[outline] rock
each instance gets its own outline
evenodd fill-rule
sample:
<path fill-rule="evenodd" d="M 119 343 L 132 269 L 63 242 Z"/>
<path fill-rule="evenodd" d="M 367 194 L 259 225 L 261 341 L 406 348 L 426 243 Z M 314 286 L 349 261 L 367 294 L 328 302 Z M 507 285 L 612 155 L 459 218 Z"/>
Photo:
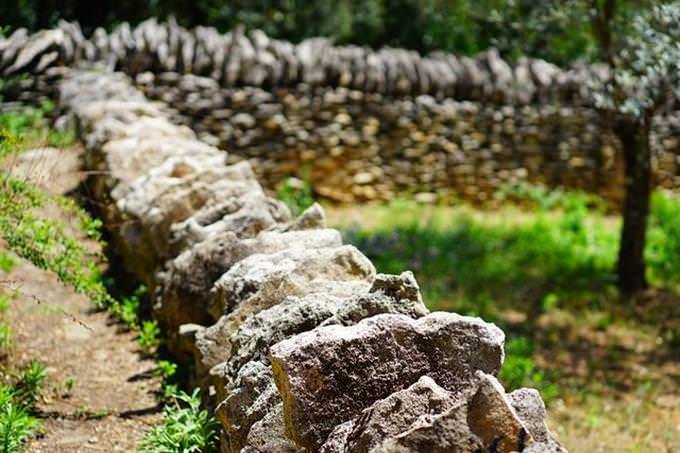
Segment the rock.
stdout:
<path fill-rule="evenodd" d="M 566 451 L 554 438 L 550 432 L 545 422 L 546 412 L 545 405 L 538 391 L 534 389 L 523 388 L 514 391 L 508 394 L 507 398 L 518 416 L 535 441 L 525 452 L 545 452 L 566 453 Z"/>
<path fill-rule="evenodd" d="M 343 452 L 347 451 L 373 453 L 448 452 L 475 453 L 484 451 L 504 453 L 530 451 L 526 447 L 534 447 L 536 443 L 517 416 L 498 381 L 492 376 L 477 371 L 476 380 L 471 382 L 469 387 L 455 394 L 445 391 L 429 378 L 425 377 L 409 388 L 376 403 L 353 422 L 339 426 L 322 449 L 323 453 Z"/>
<path fill-rule="evenodd" d="M 477 318 L 465 317 L 451 313 L 437 312 L 416 320 L 402 315 L 376 315 L 350 327 L 328 326 L 294 336 L 271 347 L 271 359 L 275 380 L 283 399 L 287 435 L 299 445 L 313 449 L 321 446 L 334 427 L 354 417 L 374 402 L 417 381 L 420 376 L 427 374 L 449 391 L 460 391 L 474 380 L 474 373 L 478 370 L 496 374 L 503 360 L 504 333 L 494 325 L 486 323 Z"/>
<path fill-rule="evenodd" d="M 209 238 L 225 232 L 232 232 L 238 237 L 242 238 L 255 236 L 261 231 L 275 227 L 290 220 L 291 216 L 290 212 L 283 202 L 264 195 L 259 186 L 257 191 L 250 190 L 243 196 L 239 197 L 229 196 L 224 189 L 232 185 L 223 180 L 217 188 L 221 193 L 219 199 L 224 201 L 207 204 L 185 220 L 172 225 L 169 242 L 169 249 L 173 257 L 180 251 Z"/>
<path fill-rule="evenodd" d="M 283 408 L 280 402 L 260 420 L 253 425 L 248 435 L 241 453 L 305 453 L 304 449 L 298 447 L 291 441 L 286 438 L 284 433 L 283 414 Z"/>
<path fill-rule="evenodd" d="M 482 375 L 476 392 L 468 402 L 467 407 L 467 423 L 470 429 L 480 440 L 487 449 L 504 453 L 509 453 L 522 450 L 534 441 L 530 434 L 518 417 L 505 395 L 505 391 L 497 380 L 491 376 Z"/>
<path fill-rule="evenodd" d="M 152 286 L 154 270 L 163 260 L 172 257 L 170 237 L 173 225 L 214 206 L 217 200 L 229 200 L 252 196 L 262 198 L 260 186 L 251 178 L 242 179 L 241 170 L 238 165 L 230 166 L 219 165 L 223 160 L 198 160 L 200 165 L 190 165 L 186 158 L 177 160 L 173 159 L 150 171 L 148 175 L 131 184 L 129 190 L 116 202 L 121 216 L 125 221 L 120 227 L 118 244 L 123 250 L 123 255 L 134 256 L 134 260 L 128 262 L 128 270 L 133 272 L 148 285 Z M 125 186 L 120 186 L 113 190 L 113 196 L 120 194 Z M 260 230 L 256 225 L 252 234 Z"/>
<path fill-rule="evenodd" d="M 256 419 L 248 415 L 257 412 L 252 407 L 260 407 L 259 399 L 248 401 L 247 395 L 260 395 L 264 390 L 256 392 L 239 389 L 243 384 L 243 374 L 252 367 L 254 362 L 269 364 L 268 354 L 270 346 L 295 334 L 309 330 L 319 325 L 341 324 L 350 325 L 377 313 L 400 313 L 415 317 L 424 316 L 427 312 L 412 274 L 406 272 L 400 276 L 378 274 L 369 292 L 348 297 L 336 297 L 323 292 L 300 297 L 289 297 L 281 303 L 250 317 L 228 340 L 214 343 L 223 345 L 216 352 L 206 353 L 206 358 L 231 351 L 231 355 L 225 363 L 214 367 L 212 371 L 218 398 L 227 398 L 222 405 L 223 422 L 233 446 L 240 447 L 251 425 Z M 276 402 L 280 401 L 272 379 L 271 388 L 277 395 Z"/>
<path fill-rule="evenodd" d="M 216 303 L 211 313 L 217 318 L 223 314 L 229 314 L 245 309 L 250 312 L 259 303 L 274 305 L 271 301 L 267 301 L 267 292 L 272 292 L 272 295 L 286 287 L 291 288 L 287 295 L 301 294 L 306 292 L 306 287 L 316 281 L 325 286 L 324 282 L 357 280 L 371 282 L 376 272 L 371 262 L 353 246 L 342 246 L 342 247 L 322 249 L 309 249 L 294 247 L 272 254 L 259 254 L 248 257 L 236 265 L 216 282 L 213 291 Z M 277 303 L 284 298 L 279 297 Z"/>
<path fill-rule="evenodd" d="M 406 389 L 395 392 L 384 399 L 378 401 L 363 411 L 360 417 L 351 421 L 338 425 L 333 431 L 321 449 L 319 453 L 343 453 L 349 451 L 356 453 L 366 453 L 371 451 L 387 438 L 395 436 L 406 430 L 421 417 L 441 413 L 455 406 L 457 401 L 452 394 L 439 386 L 429 376 L 423 376 L 415 383 Z"/>
<path fill-rule="evenodd" d="M 233 231 L 217 234 L 187 249 L 169 263 L 168 270 L 160 277 L 160 290 L 154 308 L 154 316 L 168 332 L 174 332 L 180 324 L 195 323 L 207 325 L 213 321 L 207 310 L 212 298 L 210 290 L 218 278 L 225 273 L 236 263 L 251 255 L 259 253 L 273 253 L 292 246 L 300 246 L 304 244 L 309 248 L 337 247 L 341 245 L 341 235 L 335 230 L 325 229 L 300 232 L 276 232 L 264 231 L 252 238 L 239 238 Z"/>

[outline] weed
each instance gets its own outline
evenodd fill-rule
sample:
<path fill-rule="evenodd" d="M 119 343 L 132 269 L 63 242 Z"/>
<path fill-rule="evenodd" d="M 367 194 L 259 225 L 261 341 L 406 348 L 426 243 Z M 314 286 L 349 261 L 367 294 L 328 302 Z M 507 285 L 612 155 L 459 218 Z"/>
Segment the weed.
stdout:
<path fill-rule="evenodd" d="M 124 297 L 122 299 L 116 313 L 119 318 L 130 328 L 134 330 L 138 329 L 139 320 L 138 320 L 142 297 L 146 294 L 146 288 L 144 285 L 140 285 L 132 295 Z"/>
<path fill-rule="evenodd" d="M 8 324 L 4 322 L 0 322 L 0 351 L 6 355 L 14 346 L 12 340 L 13 336 L 13 332 L 11 328 Z"/>
<path fill-rule="evenodd" d="M 11 300 L 13 297 L 14 293 L 6 292 L 2 292 L 4 293 L 0 293 L 0 314 L 2 314 L 6 313 L 9 308 L 11 304 Z"/>
<path fill-rule="evenodd" d="M 154 376 L 164 379 L 168 379 L 173 377 L 177 370 L 177 364 L 167 360 L 159 360 L 157 363 L 157 368 L 154 372 Z"/>
<path fill-rule="evenodd" d="M 9 273 L 12 269 L 16 263 L 13 257 L 10 255 L 1 251 L 0 252 L 0 270 L 1 270 L 6 273 Z"/>
<path fill-rule="evenodd" d="M 162 422 L 148 432 L 141 442 L 140 453 L 169 453 L 173 452 L 196 453 L 203 453 L 215 451 L 217 440 L 217 420 L 206 411 L 200 408 L 200 395 L 197 388 L 191 395 L 181 392 L 172 395 L 173 403 L 166 405 Z"/>
<path fill-rule="evenodd" d="M 36 432 L 41 427 L 38 419 L 31 415 L 27 409 L 15 400 L 15 393 L 13 388 L 9 386 L 0 386 L 0 448 L 3 453 L 10 453 L 19 452 L 22 448 L 26 440 Z"/>
<path fill-rule="evenodd" d="M 47 372 L 44 364 L 36 360 L 33 360 L 19 372 L 19 379 L 15 386 L 16 392 L 15 397 L 25 407 L 32 408 L 38 400 L 40 392 L 47 378 Z"/>
<path fill-rule="evenodd" d="M 141 328 L 139 332 L 138 343 L 143 349 L 148 350 L 152 349 L 158 346 L 160 343 L 159 334 L 160 336 L 160 329 L 156 321 L 152 320 L 147 320 L 142 323 Z"/>
<path fill-rule="evenodd" d="M 301 179 L 290 177 L 285 180 L 281 185 L 278 191 L 277 198 L 285 203 L 288 207 L 295 218 L 314 203 L 314 199 L 312 191 L 312 186 L 306 178 Z"/>

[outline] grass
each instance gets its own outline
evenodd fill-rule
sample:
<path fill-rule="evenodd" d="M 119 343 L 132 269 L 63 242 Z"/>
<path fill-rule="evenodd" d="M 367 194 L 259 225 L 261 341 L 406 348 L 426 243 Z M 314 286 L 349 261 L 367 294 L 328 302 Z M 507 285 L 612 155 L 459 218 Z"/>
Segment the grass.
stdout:
<path fill-rule="evenodd" d="M 617 293 L 613 271 L 618 248 L 619 222 L 605 213 L 600 201 L 584 194 L 545 190 L 539 187 L 522 186 L 507 189 L 499 195 L 509 202 L 497 212 L 484 212 L 465 206 L 423 206 L 408 200 L 399 200 L 383 206 L 371 206 L 350 210 L 329 208 L 330 223 L 340 227 L 347 241 L 355 245 L 372 260 L 380 272 L 397 273 L 410 268 L 416 275 L 430 309 L 454 311 L 482 317 L 497 323 L 508 333 L 506 362 L 499 376 L 509 390 L 527 385 L 539 388 L 548 402 L 562 394 L 557 383 L 562 380 L 560 367 L 538 366 L 537 352 L 544 349 L 547 341 L 552 348 L 560 341 L 558 327 L 551 327 L 555 332 L 542 332 L 537 326 L 549 319 L 566 318 L 575 323 L 586 321 L 594 332 L 605 332 L 617 326 L 622 317 L 629 323 L 647 323 L 657 326 L 668 325 L 668 331 L 658 333 L 671 350 L 679 343 L 678 326 L 662 320 L 673 308 L 668 306 L 656 316 L 652 312 L 643 319 L 637 318 L 635 301 L 622 300 Z M 646 253 L 650 281 L 657 287 L 676 293 L 680 282 L 680 198 L 672 193 L 654 193 Z"/>
<path fill-rule="evenodd" d="M 13 453 L 21 451 L 27 439 L 36 434 L 41 428 L 41 423 L 34 413 L 36 403 L 46 379 L 47 375 L 44 365 L 37 361 L 32 361 L 15 375 L 15 382 L 11 384 L 0 385 L 0 450 L 4 453 Z"/>

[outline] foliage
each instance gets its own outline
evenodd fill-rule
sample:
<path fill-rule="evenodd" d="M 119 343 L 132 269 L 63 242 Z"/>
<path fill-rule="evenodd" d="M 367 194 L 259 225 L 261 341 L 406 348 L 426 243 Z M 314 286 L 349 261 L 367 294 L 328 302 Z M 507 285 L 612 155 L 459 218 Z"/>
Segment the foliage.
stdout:
<path fill-rule="evenodd" d="M 125 20 L 137 23 L 151 16 L 163 18 L 173 16 L 186 26 L 207 25 L 226 31 L 242 23 L 246 29 L 261 29 L 273 37 L 297 41 L 314 36 L 330 36 L 340 43 L 373 46 L 398 46 L 425 52 L 441 50 L 472 54 L 496 45 L 503 55 L 512 58 L 522 54 L 528 54 L 561 64 L 592 57 L 596 48 L 589 30 L 589 5 L 579 0 L 550 0 L 539 2 L 523 0 L 331 0 L 320 2 L 297 0 L 235 0 L 228 2 L 213 0 L 154 2 L 141 3 L 130 0 L 102 0 L 95 9 L 82 0 L 67 0 L 56 3 L 52 0 L 11 0 L 0 4 L 0 16 L 13 27 L 26 26 L 32 29 L 44 28 L 55 24 L 61 18 L 79 21 L 88 33 L 98 26 L 111 27 Z M 636 11 L 645 7 L 646 0 L 622 0 L 620 9 Z"/>
<path fill-rule="evenodd" d="M 15 262 L 14 258 L 10 255 L 2 251 L 0 251 L 0 269 L 4 272 L 9 273 L 12 269 L 16 263 Z"/>
<path fill-rule="evenodd" d="M 311 185 L 308 180 L 304 179 L 292 178 L 292 177 L 285 180 L 278 191 L 277 198 L 285 203 L 288 207 L 295 218 L 314 203 Z"/>
<path fill-rule="evenodd" d="M 8 324 L 4 322 L 0 322 L 0 351 L 2 354 L 6 354 L 14 347 L 12 340 L 13 336 L 13 332 L 11 328 Z"/>
<path fill-rule="evenodd" d="M 499 378 L 508 391 L 524 387 L 532 387 L 539 388 L 543 399 L 548 403 L 558 395 L 557 379 L 554 375 L 548 378 L 545 371 L 538 369 L 534 362 L 533 357 L 534 350 L 533 345 L 530 339 L 524 336 L 516 336 L 511 338 L 506 342 L 505 347 L 506 358 L 499 374 Z"/>
<path fill-rule="evenodd" d="M 159 327 L 156 321 L 152 320 L 147 320 L 143 322 L 139 331 L 139 336 L 137 340 L 140 346 L 144 349 L 148 350 L 157 347 L 160 343 L 159 337 L 161 332 Z"/>
<path fill-rule="evenodd" d="M 21 403 L 21 405 L 27 408 L 33 408 L 38 399 L 40 389 L 42 388 L 47 378 L 47 371 L 43 363 L 37 360 L 33 360 L 21 370 L 18 381 L 15 385 L 15 399 Z"/>
<path fill-rule="evenodd" d="M 177 452 L 194 453 L 204 453 L 215 451 L 217 440 L 217 421 L 207 411 L 200 408 L 201 403 L 199 390 L 195 389 L 191 396 L 181 391 L 172 395 L 174 402 L 165 406 L 163 420 L 159 425 L 151 429 L 142 440 L 140 453 L 173 453 Z"/>
<path fill-rule="evenodd" d="M 0 448 L 3 453 L 12 453 L 21 451 L 26 439 L 35 434 L 41 426 L 39 420 L 32 415 L 34 405 L 37 400 L 40 390 L 46 379 L 46 371 L 44 365 L 36 361 L 31 361 L 19 374 L 17 384 L 0 386 Z"/>
<path fill-rule="evenodd" d="M 560 209 L 542 210 L 531 216 L 519 216 L 516 222 L 504 221 L 511 212 L 502 213 L 495 221 L 478 220 L 473 213 L 466 209 L 434 210 L 424 215 L 422 209 L 413 203 L 403 200 L 375 210 L 375 216 L 386 221 L 372 230 L 350 230 L 345 236 L 372 259 L 380 272 L 398 273 L 404 269 L 413 269 L 422 285 L 430 294 L 436 307 L 464 311 L 473 306 L 476 314 L 493 315 L 479 312 L 481 308 L 492 305 L 515 306 L 526 309 L 528 304 L 538 311 L 544 297 L 552 292 L 560 300 L 587 300 L 595 293 L 603 291 L 613 282 L 612 267 L 616 253 L 617 233 L 599 216 L 588 218 L 587 200 L 579 195 L 565 195 Z M 554 202 L 545 200 L 541 204 L 550 205 Z"/>
<path fill-rule="evenodd" d="M 620 49 L 613 59 L 613 77 L 602 86 L 595 86 L 596 101 L 600 107 L 634 117 L 639 117 L 653 113 L 680 94 L 680 29 L 677 25 L 680 21 L 680 2 L 676 1 L 668 4 L 660 4 L 633 17 L 631 31 L 623 37 Z"/>
<path fill-rule="evenodd" d="M 667 192 L 657 192 L 652 197 L 652 203 L 649 229 L 647 235 L 646 259 L 649 265 L 650 280 L 655 284 L 669 286 L 680 285 L 680 196 Z"/>

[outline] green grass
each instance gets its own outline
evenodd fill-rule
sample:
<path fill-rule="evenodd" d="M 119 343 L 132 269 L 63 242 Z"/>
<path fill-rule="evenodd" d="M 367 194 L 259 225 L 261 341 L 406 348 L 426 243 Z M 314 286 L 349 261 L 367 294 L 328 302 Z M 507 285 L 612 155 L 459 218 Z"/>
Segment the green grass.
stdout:
<path fill-rule="evenodd" d="M 15 384 L 0 385 L 0 452 L 5 453 L 21 452 L 27 439 L 36 434 L 41 428 L 41 424 L 38 418 L 34 415 L 35 405 L 39 397 L 40 392 L 45 382 L 47 375 L 44 365 L 37 361 L 32 361 L 16 374 Z"/>
<path fill-rule="evenodd" d="M 165 405 L 162 423 L 147 432 L 141 443 L 140 453 L 173 453 L 177 452 L 192 453 L 208 453 L 216 451 L 218 437 L 217 433 L 218 421 L 206 411 L 201 409 L 201 404 L 199 390 L 197 389 L 190 395 L 180 391 L 172 396 L 173 403 Z"/>
<path fill-rule="evenodd" d="M 605 331 L 614 321 L 614 313 L 633 306 L 621 299 L 616 290 L 614 270 L 618 247 L 619 222 L 604 212 L 601 202 L 584 194 L 555 191 L 525 185 L 507 189 L 500 196 L 512 202 L 495 212 L 482 212 L 463 205 L 454 207 L 423 206 L 409 200 L 399 200 L 384 206 L 371 206 L 363 217 L 362 227 L 340 222 L 346 240 L 355 245 L 371 259 L 379 272 L 398 273 L 407 268 L 414 271 L 429 307 L 434 310 L 445 310 L 483 317 L 500 325 L 508 334 L 507 359 L 500 376 L 509 389 L 527 385 L 538 387 L 548 401 L 558 394 L 556 371 L 540 370 L 535 363 L 535 322 L 544 314 L 558 310 L 576 313 L 600 313 L 590 319 L 593 330 Z M 646 252 L 649 281 L 658 288 L 676 292 L 680 281 L 680 196 L 658 192 L 653 196 Z M 676 331 L 666 333 L 670 345 L 680 336 Z M 509 321 L 513 313 L 520 313 L 523 321 Z"/>

